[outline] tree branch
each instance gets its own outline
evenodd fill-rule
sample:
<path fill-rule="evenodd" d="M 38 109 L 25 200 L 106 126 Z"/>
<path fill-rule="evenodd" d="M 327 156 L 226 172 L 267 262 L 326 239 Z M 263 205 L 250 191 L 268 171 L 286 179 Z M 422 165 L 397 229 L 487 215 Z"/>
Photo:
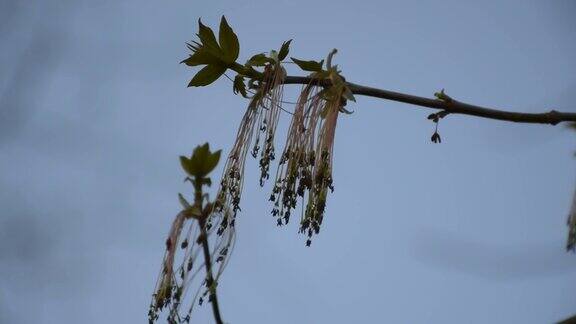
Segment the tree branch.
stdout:
<path fill-rule="evenodd" d="M 500 110 L 473 105 L 462 102 L 449 98 L 449 100 L 432 99 L 396 92 L 364 86 L 349 82 L 346 84 L 354 94 L 390 100 L 435 109 L 444 110 L 452 114 L 457 114 L 470 115 L 484 118 L 523 123 L 530 123 L 555 125 L 561 122 L 576 122 L 576 113 L 572 113 L 560 112 L 553 110 L 543 113 L 525 113 Z M 284 82 L 286 84 L 317 84 L 321 86 L 330 86 L 330 80 L 315 80 L 309 77 L 287 76 Z"/>

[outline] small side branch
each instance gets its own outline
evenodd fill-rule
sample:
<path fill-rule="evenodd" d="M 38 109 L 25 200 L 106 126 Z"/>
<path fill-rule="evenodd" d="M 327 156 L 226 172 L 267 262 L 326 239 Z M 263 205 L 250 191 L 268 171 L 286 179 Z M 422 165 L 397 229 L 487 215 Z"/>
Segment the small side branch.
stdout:
<path fill-rule="evenodd" d="M 360 95 L 390 100 L 425 107 L 433 109 L 444 110 L 452 114 L 459 114 L 468 115 L 491 119 L 522 123 L 546 124 L 555 125 L 561 122 L 576 122 L 576 113 L 572 113 L 560 112 L 553 110 L 543 113 L 525 113 L 500 110 L 478 106 L 457 101 L 453 99 L 448 101 L 423 97 L 364 86 L 355 83 L 347 82 L 349 89 L 356 95 Z M 316 84 L 322 86 L 330 86 L 330 80 L 315 80 L 308 77 L 287 76 L 284 82 L 286 84 Z"/>

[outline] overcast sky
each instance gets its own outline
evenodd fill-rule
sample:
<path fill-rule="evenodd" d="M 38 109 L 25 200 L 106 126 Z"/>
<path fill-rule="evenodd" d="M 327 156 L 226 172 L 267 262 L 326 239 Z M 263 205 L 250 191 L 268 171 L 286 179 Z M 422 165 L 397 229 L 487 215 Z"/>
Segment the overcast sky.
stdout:
<path fill-rule="evenodd" d="M 280 47 L 282 42 L 293 37 L 291 56 L 322 60 L 333 47 L 340 49 L 335 58 L 348 81 L 429 97 L 442 88 L 458 100 L 524 112 L 576 111 L 576 1 L 269 1 L 253 0 L 221 1 L 37 1 L 1 0 L 0 13 L 0 323 L 144 323 L 171 220 L 179 209 L 177 193 L 191 194 L 177 159 L 208 140 L 214 148 L 230 149 L 247 101 L 232 94 L 232 84 L 223 78 L 208 88 L 185 88 L 195 71 L 177 63 L 187 56 L 186 44 L 197 31 L 197 18 L 216 28 L 223 13 L 240 37 L 242 61 L 256 53 Z M 258 187 L 258 163 L 249 157 L 235 252 L 218 288 L 223 318 L 230 323 L 549 323 L 576 313 L 576 255 L 565 253 L 566 220 L 576 184 L 576 135 L 562 126 L 519 125 L 464 116 L 449 116 L 440 122 L 441 145 L 429 142 L 435 126 L 426 118 L 431 110 L 359 96 L 352 115 L 340 116 L 336 133 L 334 165 L 335 194 L 330 195 L 322 232 L 307 249 L 295 223 L 279 229 L 270 215 L 269 187 Z M 195 315 L 198 323 L 211 323 L 210 309 L 204 305 Z M 290 117 L 283 114 L 277 138 L 281 138 Z"/>

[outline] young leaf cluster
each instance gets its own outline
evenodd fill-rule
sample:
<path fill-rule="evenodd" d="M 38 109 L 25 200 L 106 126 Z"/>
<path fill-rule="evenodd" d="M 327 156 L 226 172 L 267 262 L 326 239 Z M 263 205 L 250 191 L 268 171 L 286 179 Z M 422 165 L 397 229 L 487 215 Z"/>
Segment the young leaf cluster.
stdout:
<path fill-rule="evenodd" d="M 297 65 L 304 71 L 312 72 L 311 77 L 318 80 L 329 80 L 331 84 L 330 86 L 325 88 L 320 94 L 322 98 L 328 101 L 342 100 L 342 107 L 346 105 L 346 100 L 356 101 L 352 92 L 346 84 L 345 79 L 341 74 L 342 71 L 338 70 L 338 65 L 332 65 L 332 58 L 338 52 L 334 48 L 329 54 L 326 60 L 326 69 L 323 68 L 324 64 L 324 60 L 319 61 L 308 60 L 308 61 L 291 58 L 293 62 Z M 341 108 L 340 112 L 349 113 L 346 109 Z"/>
<path fill-rule="evenodd" d="M 197 146 L 194 150 L 192 154 L 189 158 L 185 156 L 180 156 L 180 162 L 182 167 L 186 173 L 190 176 L 198 179 L 205 178 L 210 172 L 214 170 L 219 161 L 221 153 L 221 149 L 215 152 L 210 152 L 209 144 L 205 142 L 205 144 L 201 146 Z"/>
<path fill-rule="evenodd" d="M 289 52 L 289 47 L 292 40 L 288 40 L 283 43 L 279 51 L 271 50 L 267 56 L 266 53 L 259 53 L 254 55 L 247 60 L 242 68 L 244 68 L 235 76 L 233 90 L 234 94 L 240 93 L 243 97 L 248 98 L 246 83 L 246 77 L 248 77 L 248 89 L 259 89 L 261 85 L 262 80 L 258 80 L 251 76 L 260 76 L 264 77 L 264 73 L 257 70 L 259 68 L 265 68 L 266 66 L 275 67 L 279 66 L 282 61 L 286 58 Z M 260 94 L 254 94 L 257 96 Z"/>
<path fill-rule="evenodd" d="M 224 16 L 222 16 L 219 29 L 218 42 L 216 39 L 214 32 L 208 27 L 203 24 L 199 18 L 198 22 L 199 26 L 199 31 L 197 35 L 200 40 L 186 44 L 192 53 L 189 57 L 181 62 L 189 66 L 195 66 L 206 65 L 192 79 L 188 85 L 189 87 L 194 86 L 205 86 L 211 84 L 221 76 L 236 60 L 239 54 L 239 42 L 237 36 L 227 22 Z"/>
<path fill-rule="evenodd" d="M 149 323 L 155 323 L 165 308 L 169 309 L 166 319 L 168 323 L 190 323 L 191 313 L 196 300 L 200 306 L 207 295 L 214 311 L 218 313 L 216 292 L 217 280 L 226 262 L 229 251 L 232 247 L 234 232 L 225 237 L 221 236 L 210 240 L 214 243 L 212 251 L 209 247 L 210 228 L 208 224 L 211 219 L 218 221 L 218 217 L 213 214 L 214 203 L 210 202 L 207 194 L 203 194 L 203 185 L 211 186 L 211 181 L 208 175 L 214 170 L 218 163 L 221 155 L 221 149 L 212 153 L 208 143 L 195 148 L 190 156 L 180 156 L 180 163 L 187 175 L 187 179 L 194 185 L 194 201 L 191 205 L 182 194 L 178 194 L 178 198 L 183 210 L 175 217 L 166 242 L 166 250 L 162 266 L 162 270 L 157 282 L 148 314 Z M 196 294 L 191 300 L 186 299 L 184 295 L 188 288 L 194 285 L 193 282 L 200 284 Z M 194 281 L 202 266 L 206 269 L 204 280 Z M 183 317 L 180 310 L 184 303 L 190 305 L 187 314 Z M 199 263 L 197 257 L 201 250 L 204 254 L 204 264 Z M 217 272 L 213 272 L 214 267 L 218 267 Z M 178 266 L 175 262 L 182 262 Z"/>

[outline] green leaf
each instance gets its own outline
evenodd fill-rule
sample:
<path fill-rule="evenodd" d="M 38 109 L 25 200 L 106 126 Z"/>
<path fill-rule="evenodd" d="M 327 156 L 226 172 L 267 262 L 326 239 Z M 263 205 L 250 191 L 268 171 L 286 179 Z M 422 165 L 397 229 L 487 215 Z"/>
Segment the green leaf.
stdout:
<path fill-rule="evenodd" d="M 239 53 L 239 42 L 237 36 L 232 29 L 228 24 L 224 16 L 222 16 L 220 25 L 219 36 L 219 40 L 220 46 L 223 52 L 226 63 L 231 63 L 235 62 L 238 57 Z"/>
<path fill-rule="evenodd" d="M 198 166 L 197 175 L 199 174 L 202 175 L 203 171 L 203 166 L 206 160 L 210 154 L 209 147 L 209 143 L 205 143 L 205 144 L 201 146 L 197 146 L 194 150 L 192 155 L 191 160 L 194 164 Z"/>
<path fill-rule="evenodd" d="M 438 99 L 449 103 L 450 102 L 452 101 L 452 98 L 447 95 L 444 90 L 443 88 L 440 92 L 438 92 L 434 93 L 434 96 Z"/>
<path fill-rule="evenodd" d="M 180 156 L 180 161 L 181 165 L 184 170 L 188 175 L 193 176 L 197 173 L 198 167 L 198 165 L 196 164 L 190 159 L 184 156 Z"/>
<path fill-rule="evenodd" d="M 272 61 L 271 63 L 273 64 L 279 61 L 278 56 L 278 52 L 274 50 L 271 50 L 269 56 Z"/>
<path fill-rule="evenodd" d="M 342 94 L 344 98 L 351 101 L 356 102 L 356 100 L 351 90 L 346 86 L 344 86 L 343 94 Z"/>
<path fill-rule="evenodd" d="M 292 40 L 293 39 L 290 39 L 282 44 L 281 48 L 278 54 L 278 58 L 280 61 L 284 60 L 287 56 L 289 52 L 289 47 Z"/>
<path fill-rule="evenodd" d="M 178 196 L 179 201 L 183 208 L 186 209 L 190 208 L 191 206 L 187 200 L 185 199 L 181 193 L 179 193 Z"/>
<path fill-rule="evenodd" d="M 222 51 L 217 42 L 214 34 L 212 30 L 208 27 L 203 24 L 202 25 L 201 19 L 198 20 L 199 26 L 199 31 L 198 36 L 205 47 L 214 54 L 222 54 Z"/>
<path fill-rule="evenodd" d="M 196 52 L 202 45 L 199 43 L 195 41 L 191 41 L 193 42 L 193 44 L 187 43 L 186 44 L 189 50 L 193 52 Z"/>
<path fill-rule="evenodd" d="M 184 63 L 189 66 L 195 66 L 207 64 L 211 64 L 218 65 L 222 63 L 220 59 L 213 54 L 202 47 L 196 50 L 191 56 L 184 60 L 179 63 Z"/>
<path fill-rule="evenodd" d="M 233 90 L 234 94 L 240 93 L 243 97 L 247 98 L 247 94 L 246 87 L 244 81 L 244 79 L 242 75 L 238 74 L 235 78 L 233 84 Z"/>
<path fill-rule="evenodd" d="M 206 185 L 210 187 L 212 183 L 211 179 L 209 178 L 203 178 L 202 180 L 201 178 L 201 183 L 204 185 Z"/>
<path fill-rule="evenodd" d="M 258 89 L 260 88 L 260 84 L 261 82 L 257 80 L 251 79 L 249 79 L 248 82 L 248 88 L 251 89 Z"/>
<path fill-rule="evenodd" d="M 246 63 L 247 66 L 264 66 L 268 61 L 268 59 L 264 53 L 260 53 L 251 57 Z"/>
<path fill-rule="evenodd" d="M 194 86 L 198 87 L 199 86 L 204 86 L 208 85 L 212 83 L 216 80 L 225 72 L 227 68 L 225 66 L 210 64 L 201 69 L 192 79 L 188 85 L 188 87 Z"/>
<path fill-rule="evenodd" d="M 221 150 L 211 153 L 208 142 L 203 145 L 195 148 L 190 158 L 184 156 L 180 156 L 180 161 L 183 168 L 188 174 L 197 180 L 190 180 L 194 183 L 198 180 L 200 184 L 206 184 L 210 185 L 211 181 L 204 177 L 208 174 L 216 167 L 220 159 L 221 154 Z"/>
<path fill-rule="evenodd" d="M 219 150 L 215 152 L 207 155 L 204 161 L 202 169 L 205 175 L 209 174 L 210 172 L 214 170 L 218 163 L 221 155 L 221 150 Z"/>
<path fill-rule="evenodd" d="M 308 61 L 300 60 L 291 57 L 292 61 L 298 65 L 302 70 L 306 71 L 317 72 L 322 70 L 322 68 L 324 60 L 317 62 L 312 60 Z"/>
<path fill-rule="evenodd" d="M 333 101 L 339 99 L 339 91 L 335 88 L 337 87 L 332 86 L 324 89 L 319 92 L 318 95 L 322 98 L 327 101 Z"/>

